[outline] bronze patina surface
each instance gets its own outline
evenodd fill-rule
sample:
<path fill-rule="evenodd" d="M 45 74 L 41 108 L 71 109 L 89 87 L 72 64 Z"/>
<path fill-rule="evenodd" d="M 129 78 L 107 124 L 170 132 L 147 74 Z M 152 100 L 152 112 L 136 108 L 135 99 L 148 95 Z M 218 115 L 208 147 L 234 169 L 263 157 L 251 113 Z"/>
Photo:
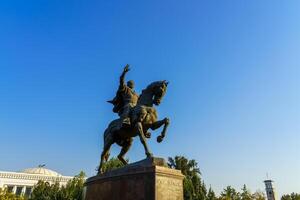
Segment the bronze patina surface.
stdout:
<path fill-rule="evenodd" d="M 150 84 L 144 89 L 140 95 L 137 95 L 134 89 L 134 82 L 129 80 L 126 86 L 125 81 L 125 75 L 130 71 L 129 65 L 126 65 L 120 77 L 120 81 L 118 90 L 114 99 L 107 102 L 114 104 L 113 112 L 118 113 L 119 117 L 118 119 L 112 121 L 104 132 L 103 138 L 104 142 L 103 150 L 101 156 L 98 170 L 98 174 L 102 174 L 102 165 L 108 160 L 110 147 L 115 143 L 122 147 L 118 157 L 125 165 L 128 162 L 123 158 L 131 146 L 134 137 L 139 136 L 141 142 L 144 148 L 146 156 L 150 158 L 152 154 L 149 149 L 147 144 L 146 139 L 152 137 L 148 130 L 155 130 L 163 126 L 163 129 L 161 133 L 157 138 L 157 142 L 162 142 L 162 141 L 166 134 L 167 128 L 169 124 L 169 119 L 165 118 L 162 120 L 158 120 L 157 113 L 154 105 L 159 106 L 166 92 L 168 83 L 167 81 L 157 81 Z"/>

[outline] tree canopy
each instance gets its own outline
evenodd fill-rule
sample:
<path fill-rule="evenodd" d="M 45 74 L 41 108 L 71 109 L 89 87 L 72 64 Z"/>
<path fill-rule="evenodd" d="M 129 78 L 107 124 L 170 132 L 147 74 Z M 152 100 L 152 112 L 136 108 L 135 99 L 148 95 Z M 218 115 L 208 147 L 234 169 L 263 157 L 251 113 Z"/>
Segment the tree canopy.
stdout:
<path fill-rule="evenodd" d="M 282 196 L 281 199 L 282 200 L 300 200 L 300 194 L 296 193 L 290 193 L 292 194 L 287 194 Z"/>
<path fill-rule="evenodd" d="M 204 200 L 206 199 L 207 191 L 206 187 L 204 183 L 201 179 L 201 173 L 197 163 L 195 160 L 189 160 L 183 156 L 176 156 L 173 158 L 169 157 L 168 160 L 168 165 L 169 167 L 174 169 L 181 170 L 182 173 L 185 177 L 183 181 L 184 199 L 187 200 Z"/>
<path fill-rule="evenodd" d="M 68 183 L 64 186 L 60 186 L 58 182 L 57 182 L 53 184 L 49 184 L 48 182 L 40 181 L 34 186 L 33 191 L 31 195 L 30 200 L 82 200 L 83 196 L 83 188 L 85 180 L 85 174 L 84 172 L 80 172 L 79 174 L 72 179 L 68 181 Z"/>
<path fill-rule="evenodd" d="M 124 164 L 117 158 L 112 157 L 112 158 L 108 160 L 108 161 L 103 164 L 103 172 L 111 171 L 111 170 L 119 168 L 124 166 Z M 129 161 L 127 158 L 127 162 Z"/>
<path fill-rule="evenodd" d="M 4 189 L 0 188 L 0 200 L 25 200 L 24 197 L 20 196 L 18 196 L 7 191 L 7 190 L 5 187 Z"/>

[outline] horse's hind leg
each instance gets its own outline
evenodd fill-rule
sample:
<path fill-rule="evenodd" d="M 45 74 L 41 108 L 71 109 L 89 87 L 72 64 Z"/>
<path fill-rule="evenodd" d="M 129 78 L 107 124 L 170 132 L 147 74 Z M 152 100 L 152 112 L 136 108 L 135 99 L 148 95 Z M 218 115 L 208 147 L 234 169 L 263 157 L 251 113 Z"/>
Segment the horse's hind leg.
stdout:
<path fill-rule="evenodd" d="M 106 162 L 108 160 L 109 156 L 109 152 L 110 148 L 113 143 L 112 141 L 109 141 L 105 143 L 104 146 L 101 156 L 101 159 L 100 164 L 98 170 L 98 174 L 100 174 L 104 171 L 102 169 L 104 162 Z"/>
<path fill-rule="evenodd" d="M 133 139 L 131 138 L 129 139 L 127 139 L 129 140 L 125 142 L 122 146 L 122 148 L 119 155 L 118 154 L 118 158 L 125 166 L 127 163 L 128 162 L 124 159 L 124 155 L 127 153 L 131 146 Z"/>

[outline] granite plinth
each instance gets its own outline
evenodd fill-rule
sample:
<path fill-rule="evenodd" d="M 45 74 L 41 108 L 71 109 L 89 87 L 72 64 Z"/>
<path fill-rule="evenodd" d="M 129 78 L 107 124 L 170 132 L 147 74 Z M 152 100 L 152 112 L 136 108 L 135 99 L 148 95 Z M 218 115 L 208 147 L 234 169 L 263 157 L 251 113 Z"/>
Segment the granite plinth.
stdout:
<path fill-rule="evenodd" d="M 147 159 L 127 165 L 124 167 L 87 179 L 85 186 L 86 189 L 85 200 L 183 200 L 183 176 L 180 171 L 168 168 L 163 158 L 148 158 Z"/>

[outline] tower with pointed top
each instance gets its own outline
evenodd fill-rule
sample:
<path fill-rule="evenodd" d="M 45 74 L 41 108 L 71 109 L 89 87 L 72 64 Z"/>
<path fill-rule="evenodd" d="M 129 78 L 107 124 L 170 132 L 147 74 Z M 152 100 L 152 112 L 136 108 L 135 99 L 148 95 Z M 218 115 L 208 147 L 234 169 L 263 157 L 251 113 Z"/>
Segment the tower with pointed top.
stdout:
<path fill-rule="evenodd" d="M 266 180 L 264 181 L 265 185 L 265 186 L 267 197 L 268 200 L 276 200 L 275 198 L 275 194 L 273 185 L 273 181 L 271 180 Z"/>

